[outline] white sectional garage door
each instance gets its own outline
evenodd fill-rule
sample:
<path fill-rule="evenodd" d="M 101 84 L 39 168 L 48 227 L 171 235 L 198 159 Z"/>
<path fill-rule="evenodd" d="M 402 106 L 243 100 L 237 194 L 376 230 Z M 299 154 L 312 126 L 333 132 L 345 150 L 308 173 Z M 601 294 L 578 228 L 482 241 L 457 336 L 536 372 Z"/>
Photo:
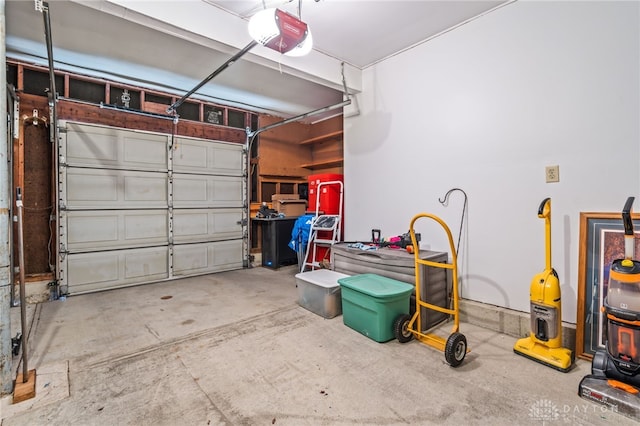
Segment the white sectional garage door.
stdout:
<path fill-rule="evenodd" d="M 242 179 L 243 147 L 239 144 L 179 137 L 173 139 L 169 135 L 62 121 L 60 135 L 59 199 L 60 207 L 59 237 L 60 248 L 58 280 L 69 295 L 243 268 L 243 183 Z"/>

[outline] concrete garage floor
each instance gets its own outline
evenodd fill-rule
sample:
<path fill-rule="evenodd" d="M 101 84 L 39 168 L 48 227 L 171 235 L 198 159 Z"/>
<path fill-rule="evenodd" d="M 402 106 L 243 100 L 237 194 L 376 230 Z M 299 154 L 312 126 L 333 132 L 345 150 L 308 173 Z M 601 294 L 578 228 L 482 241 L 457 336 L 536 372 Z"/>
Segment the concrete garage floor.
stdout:
<path fill-rule="evenodd" d="M 578 360 L 575 369 L 564 374 L 513 354 L 514 338 L 469 324 L 460 324 L 471 349 L 462 366 L 455 369 L 445 364 L 443 354 L 417 341 L 378 343 L 344 326 L 341 316 L 327 320 L 298 306 L 294 266 L 274 270 L 256 268 L 80 296 L 30 306 L 31 329 L 29 369 L 37 369 L 36 398 L 12 405 L 10 396 L 2 399 L 2 426 L 19 425 L 355 425 L 444 424 L 464 425 L 563 424 L 607 425 L 637 424 L 632 420 L 577 397 L 578 381 L 590 370 L 589 362 Z"/>

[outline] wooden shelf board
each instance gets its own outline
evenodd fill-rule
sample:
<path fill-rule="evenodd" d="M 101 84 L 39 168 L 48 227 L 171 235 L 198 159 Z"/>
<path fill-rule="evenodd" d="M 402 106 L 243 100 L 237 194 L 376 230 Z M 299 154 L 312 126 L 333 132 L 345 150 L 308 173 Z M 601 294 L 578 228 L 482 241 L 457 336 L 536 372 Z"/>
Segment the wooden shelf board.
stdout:
<path fill-rule="evenodd" d="M 330 160 L 318 162 L 309 163 L 301 165 L 301 167 L 309 169 L 325 168 L 332 167 L 340 166 L 344 163 L 342 159 L 337 159 L 335 160 Z"/>
<path fill-rule="evenodd" d="M 339 131 L 338 131 L 316 137 L 301 141 L 299 145 L 306 145 L 313 144 L 340 137 L 343 135 L 343 131 L 341 130 Z"/>

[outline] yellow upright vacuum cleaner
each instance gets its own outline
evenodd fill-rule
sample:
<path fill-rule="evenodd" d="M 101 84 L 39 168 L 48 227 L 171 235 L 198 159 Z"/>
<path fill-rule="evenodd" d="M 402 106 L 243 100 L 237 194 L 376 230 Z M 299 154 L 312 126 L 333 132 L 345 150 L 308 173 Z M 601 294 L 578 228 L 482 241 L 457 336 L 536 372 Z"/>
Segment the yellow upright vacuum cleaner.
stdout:
<path fill-rule="evenodd" d="M 545 198 L 538 208 L 538 217 L 545 219 L 546 251 L 546 266 L 544 271 L 535 275 L 532 280 L 530 288 L 531 331 L 529 336 L 518 340 L 514 346 L 514 352 L 555 369 L 566 373 L 571 368 L 573 361 L 572 351 L 566 348 L 561 347 L 562 339 L 561 290 L 557 272 L 551 267 L 551 198 Z"/>

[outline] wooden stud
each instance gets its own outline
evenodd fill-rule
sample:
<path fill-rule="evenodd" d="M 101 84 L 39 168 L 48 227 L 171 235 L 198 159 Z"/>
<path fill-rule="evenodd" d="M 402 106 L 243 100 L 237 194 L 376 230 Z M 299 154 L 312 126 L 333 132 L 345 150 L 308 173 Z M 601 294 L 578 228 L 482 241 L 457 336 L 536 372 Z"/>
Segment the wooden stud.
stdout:
<path fill-rule="evenodd" d="M 35 387 L 36 385 L 36 370 L 28 370 L 28 378 L 27 382 L 23 381 L 23 377 L 22 373 L 19 373 L 16 379 L 14 388 L 13 399 L 13 404 L 15 404 L 35 397 L 36 393 Z"/>

